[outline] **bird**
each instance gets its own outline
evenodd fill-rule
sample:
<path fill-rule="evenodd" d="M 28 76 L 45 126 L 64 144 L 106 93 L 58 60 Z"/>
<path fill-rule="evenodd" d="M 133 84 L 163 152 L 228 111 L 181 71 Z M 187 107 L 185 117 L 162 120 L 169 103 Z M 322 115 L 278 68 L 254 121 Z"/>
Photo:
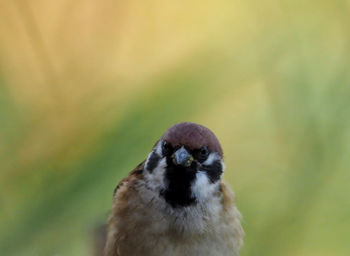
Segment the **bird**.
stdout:
<path fill-rule="evenodd" d="M 236 206 L 234 193 L 222 179 L 225 166 L 223 159 L 223 151 L 218 139 L 213 132 L 204 126 L 190 122 L 181 122 L 173 125 L 163 134 L 153 147 L 146 160 L 141 163 L 125 178 L 118 184 L 114 191 L 113 203 L 107 226 L 107 237 L 104 252 L 104 256 L 158 256 L 162 255 L 179 256 L 197 256 L 201 255 L 214 256 L 238 256 L 243 243 L 244 232 L 241 223 L 241 215 Z"/>

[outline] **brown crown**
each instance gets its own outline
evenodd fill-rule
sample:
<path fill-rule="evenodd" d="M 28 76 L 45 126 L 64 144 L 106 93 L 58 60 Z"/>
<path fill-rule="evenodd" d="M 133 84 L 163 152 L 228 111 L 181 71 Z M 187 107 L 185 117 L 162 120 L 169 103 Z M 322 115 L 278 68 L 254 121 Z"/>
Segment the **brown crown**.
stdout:
<path fill-rule="evenodd" d="M 203 146 L 207 146 L 209 150 L 218 152 L 222 158 L 223 152 L 220 143 L 214 133 L 207 128 L 201 125 L 189 122 L 183 122 L 174 125 L 169 128 L 164 134 L 161 139 L 165 140 L 169 143 L 174 147 L 183 145 L 188 147 L 191 149 L 199 149 Z"/>

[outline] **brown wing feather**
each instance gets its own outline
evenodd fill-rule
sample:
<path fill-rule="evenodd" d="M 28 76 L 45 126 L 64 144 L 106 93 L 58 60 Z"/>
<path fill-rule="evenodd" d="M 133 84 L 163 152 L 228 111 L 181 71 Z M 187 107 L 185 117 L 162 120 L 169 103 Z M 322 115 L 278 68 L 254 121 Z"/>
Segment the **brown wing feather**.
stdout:
<path fill-rule="evenodd" d="M 134 180 L 142 178 L 142 174 L 144 167 L 144 161 L 138 165 L 134 170 L 130 172 L 128 176 L 119 182 L 119 183 L 114 190 L 114 201 L 111 215 L 110 216 L 108 224 L 107 239 L 104 252 L 104 256 L 119 256 L 117 242 L 120 238 L 118 236 L 117 227 L 116 229 L 117 221 L 115 212 L 120 210 L 119 204 L 123 204 L 123 200 L 128 200 L 127 197 L 129 196 L 126 189 L 127 185 Z"/>
<path fill-rule="evenodd" d="M 119 188 L 122 186 L 132 178 L 132 176 L 137 175 L 141 175 L 143 170 L 145 161 L 143 161 L 133 170 L 129 173 L 129 175 L 120 181 L 114 190 L 113 195 L 114 196 L 115 196 Z"/>
<path fill-rule="evenodd" d="M 232 232 L 234 233 L 235 241 L 235 255 L 239 255 L 239 250 L 243 245 L 243 239 L 244 233 L 243 229 L 241 225 L 241 221 L 242 217 L 236 206 L 235 201 L 235 197 L 234 192 L 230 189 L 231 188 L 224 183 L 226 182 L 221 182 L 221 191 L 223 199 L 222 203 L 223 205 L 223 213 L 225 217 L 225 221 L 230 228 L 232 228 Z"/>

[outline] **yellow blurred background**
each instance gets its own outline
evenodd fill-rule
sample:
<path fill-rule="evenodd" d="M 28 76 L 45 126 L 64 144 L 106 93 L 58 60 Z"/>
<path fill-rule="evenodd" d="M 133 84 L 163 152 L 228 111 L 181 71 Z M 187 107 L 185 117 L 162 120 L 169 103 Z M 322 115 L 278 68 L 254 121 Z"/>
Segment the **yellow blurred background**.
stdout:
<path fill-rule="evenodd" d="M 154 143 L 169 126 L 179 121 L 192 121 L 205 125 L 215 132 L 224 147 L 226 166 L 225 178 L 236 192 L 238 206 L 244 216 L 245 242 L 241 255 L 292 256 L 350 256 L 350 171 L 350 86 L 349 64 L 350 56 L 350 1 L 252 0 L 183 1 L 49 0 L 1 0 L 0 8 L 0 255 L 33 256 L 94 255 L 94 229 L 105 221 L 111 206 L 113 190 L 118 181 L 146 157 Z"/>

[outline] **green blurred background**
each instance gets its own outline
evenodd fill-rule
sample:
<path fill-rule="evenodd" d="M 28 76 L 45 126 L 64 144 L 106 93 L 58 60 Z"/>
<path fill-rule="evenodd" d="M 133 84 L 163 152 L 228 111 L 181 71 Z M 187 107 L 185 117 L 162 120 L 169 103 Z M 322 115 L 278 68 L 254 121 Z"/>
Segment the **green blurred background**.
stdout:
<path fill-rule="evenodd" d="M 350 255 L 350 171 L 350 86 L 350 29 L 350 2 L 338 0 L 287 1 L 255 0 L 166 1 L 66 0 L 1 0 L 0 6 L 0 255 L 32 256 L 93 255 L 94 229 L 106 220 L 112 201 L 112 192 L 117 182 L 146 157 L 154 143 L 169 126 L 179 121 L 192 121 L 205 125 L 214 131 L 223 145 L 227 167 L 225 177 L 235 190 L 238 206 L 244 216 L 245 242 L 241 255 L 302 256 Z"/>

